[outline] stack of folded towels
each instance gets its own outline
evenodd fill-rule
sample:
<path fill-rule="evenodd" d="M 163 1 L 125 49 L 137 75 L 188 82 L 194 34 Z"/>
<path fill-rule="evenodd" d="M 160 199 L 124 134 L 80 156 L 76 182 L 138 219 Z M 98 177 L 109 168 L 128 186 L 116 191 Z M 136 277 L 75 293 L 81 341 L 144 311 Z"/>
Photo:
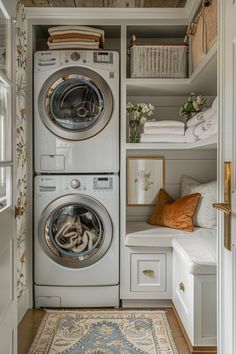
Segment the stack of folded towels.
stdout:
<path fill-rule="evenodd" d="M 49 35 L 47 44 L 50 50 L 59 49 L 93 49 L 95 50 L 103 47 L 104 39 L 104 31 L 93 27 L 83 26 L 73 26 L 57 26 L 48 28 Z"/>
<path fill-rule="evenodd" d="M 218 135 L 217 134 L 217 98 L 215 98 L 211 108 L 197 114 L 187 122 L 187 129 L 185 133 L 186 144 L 187 143 L 193 142 L 195 141 L 204 139 Z"/>
<path fill-rule="evenodd" d="M 144 131 L 142 135 L 141 133 L 141 142 L 148 143 L 166 143 L 164 142 L 173 143 L 180 143 L 185 142 L 185 138 L 184 134 L 185 130 L 184 127 L 184 123 L 182 122 L 171 120 L 166 120 L 158 121 L 152 120 L 154 121 L 146 121 L 144 125 Z"/>

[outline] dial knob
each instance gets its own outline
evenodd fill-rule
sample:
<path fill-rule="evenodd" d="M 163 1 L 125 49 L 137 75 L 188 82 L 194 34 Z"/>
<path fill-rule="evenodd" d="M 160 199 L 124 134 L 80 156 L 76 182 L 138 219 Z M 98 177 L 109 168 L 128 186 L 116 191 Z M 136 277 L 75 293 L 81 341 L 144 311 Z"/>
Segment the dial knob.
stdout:
<path fill-rule="evenodd" d="M 73 179 L 71 182 L 71 187 L 74 189 L 78 189 L 80 186 L 81 185 L 80 180 L 76 179 Z"/>
<path fill-rule="evenodd" d="M 71 55 L 71 59 L 74 61 L 78 61 L 80 58 L 80 54 L 77 52 L 73 52 Z"/>

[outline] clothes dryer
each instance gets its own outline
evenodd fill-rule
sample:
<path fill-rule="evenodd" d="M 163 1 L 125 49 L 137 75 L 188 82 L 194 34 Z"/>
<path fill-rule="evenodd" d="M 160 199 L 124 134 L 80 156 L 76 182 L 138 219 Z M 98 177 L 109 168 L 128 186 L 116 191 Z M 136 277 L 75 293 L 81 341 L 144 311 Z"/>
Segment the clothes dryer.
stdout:
<path fill-rule="evenodd" d="M 48 51 L 36 52 L 34 58 L 34 139 L 35 173 L 111 173 L 119 171 L 119 57 L 117 52 L 111 51 L 86 51 L 80 50 L 68 51 Z"/>

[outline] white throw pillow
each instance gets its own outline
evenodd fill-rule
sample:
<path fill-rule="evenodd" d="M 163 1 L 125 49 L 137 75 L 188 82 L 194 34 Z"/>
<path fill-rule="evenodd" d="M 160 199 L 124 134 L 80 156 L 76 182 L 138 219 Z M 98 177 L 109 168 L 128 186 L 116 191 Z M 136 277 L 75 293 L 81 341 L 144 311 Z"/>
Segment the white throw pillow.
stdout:
<path fill-rule="evenodd" d="M 198 181 L 190 177 L 186 176 L 182 176 L 181 183 L 181 197 L 189 194 L 196 193 L 200 193 L 202 197 L 198 205 L 198 207 L 193 219 L 195 226 L 206 228 L 214 228 L 216 225 L 216 211 L 213 207 L 213 203 L 215 203 L 217 198 L 217 182 L 215 181 L 210 182 L 202 184 Z"/>

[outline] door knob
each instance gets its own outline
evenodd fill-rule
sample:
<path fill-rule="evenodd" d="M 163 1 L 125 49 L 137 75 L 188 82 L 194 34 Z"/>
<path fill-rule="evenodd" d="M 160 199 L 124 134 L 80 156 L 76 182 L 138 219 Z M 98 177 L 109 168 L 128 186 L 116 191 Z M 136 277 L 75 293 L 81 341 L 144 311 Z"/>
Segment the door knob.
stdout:
<path fill-rule="evenodd" d="M 232 163 L 230 162 L 225 162 L 224 165 L 224 202 L 222 203 L 215 203 L 214 202 L 213 207 L 218 210 L 224 212 L 224 246 L 229 250 L 231 250 L 231 185 L 232 167 Z"/>

